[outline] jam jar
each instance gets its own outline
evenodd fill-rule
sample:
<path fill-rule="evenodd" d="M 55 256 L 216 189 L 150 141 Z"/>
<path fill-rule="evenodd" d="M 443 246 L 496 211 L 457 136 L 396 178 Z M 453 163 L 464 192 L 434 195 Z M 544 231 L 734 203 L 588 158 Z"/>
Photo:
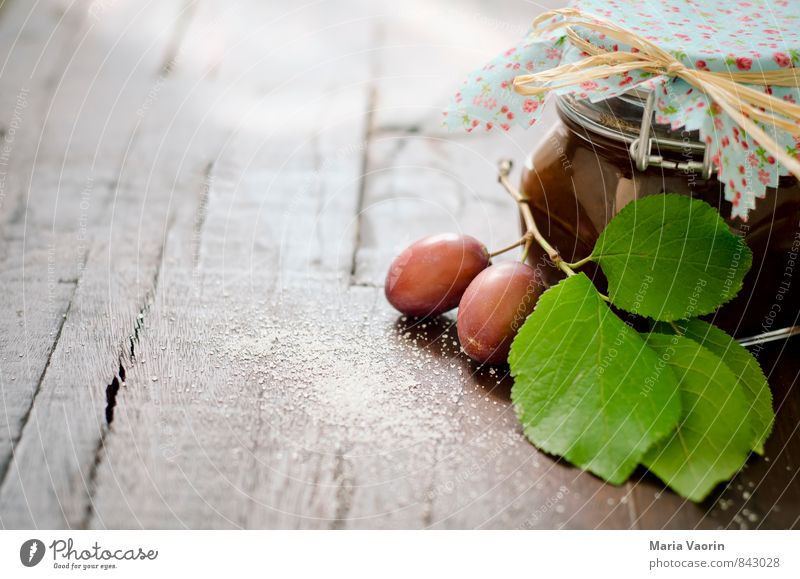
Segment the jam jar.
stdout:
<path fill-rule="evenodd" d="M 753 253 L 753 262 L 738 296 L 714 314 L 714 322 L 737 337 L 761 334 L 797 324 L 800 310 L 800 281 L 792 280 L 795 267 L 800 273 L 800 262 L 796 263 L 800 240 L 800 184 L 793 176 L 781 177 L 777 189 L 770 189 L 749 213 L 747 222 L 731 217 L 731 204 L 724 199 L 724 187 L 715 176 L 708 153 L 697 132 L 674 130 L 653 123 L 652 96 L 641 92 L 634 92 L 596 103 L 560 96 L 557 100 L 558 119 L 526 161 L 522 177 L 521 190 L 528 200 L 539 228 L 567 261 L 574 262 L 589 255 L 599 234 L 619 210 L 634 199 L 667 192 L 687 195 L 707 202 L 716 208 L 734 233 L 743 237 Z M 603 289 L 606 282 L 598 268 L 589 262 L 582 270 Z M 543 267 L 542 272 L 548 285 L 556 282 L 564 275 L 554 267 Z M 535 243 L 528 256 L 534 266 L 546 258 Z"/>

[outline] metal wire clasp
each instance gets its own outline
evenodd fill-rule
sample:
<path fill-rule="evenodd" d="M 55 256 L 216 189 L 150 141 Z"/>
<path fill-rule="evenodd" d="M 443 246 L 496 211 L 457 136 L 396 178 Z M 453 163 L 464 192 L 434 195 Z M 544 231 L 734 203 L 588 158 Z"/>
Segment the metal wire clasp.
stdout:
<path fill-rule="evenodd" d="M 637 169 L 644 172 L 650 165 L 667 169 L 701 174 L 701 178 L 705 180 L 709 179 L 715 170 L 711 160 L 710 149 L 707 145 L 690 141 L 662 138 L 655 138 L 651 136 L 651 129 L 656 93 L 653 89 L 649 94 L 645 103 L 638 138 L 634 139 L 629 148 L 629 153 L 634 162 Z M 664 150 L 683 153 L 686 157 L 686 161 L 677 161 L 665 159 L 662 155 L 653 153 L 654 144 L 657 152 Z M 702 151 L 704 161 L 700 162 L 690 159 Z"/>

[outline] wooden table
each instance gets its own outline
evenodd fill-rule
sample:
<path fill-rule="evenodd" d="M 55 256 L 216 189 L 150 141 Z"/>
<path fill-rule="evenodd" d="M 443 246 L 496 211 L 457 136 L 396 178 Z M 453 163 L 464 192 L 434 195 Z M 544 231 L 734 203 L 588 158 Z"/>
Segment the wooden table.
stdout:
<path fill-rule="evenodd" d="M 622 487 L 611 486 L 538 451 L 524 440 L 509 401 L 510 381 L 502 369 L 478 369 L 459 353 L 452 315 L 420 325 L 402 321 L 383 299 L 385 268 L 397 250 L 426 233 L 468 231 L 496 249 L 518 237 L 516 210 L 494 181 L 498 157 L 522 159 L 542 133 L 448 134 L 440 127 L 440 111 L 464 74 L 516 40 L 541 8 L 521 2 L 322 2 L 70 0 L 9 1 L 0 8 L 0 310 L 0 524 L 5 528 L 779 528 L 800 526 L 797 342 L 780 342 L 763 351 L 760 358 L 774 385 L 778 422 L 764 458 L 753 457 L 740 475 L 702 506 L 683 501 L 643 471 Z"/>

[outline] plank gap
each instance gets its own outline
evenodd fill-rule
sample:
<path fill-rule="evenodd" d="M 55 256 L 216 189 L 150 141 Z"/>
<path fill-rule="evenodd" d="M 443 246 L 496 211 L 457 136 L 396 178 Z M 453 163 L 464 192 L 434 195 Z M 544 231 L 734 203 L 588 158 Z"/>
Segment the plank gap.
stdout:
<path fill-rule="evenodd" d="M 349 280 L 349 285 L 353 285 L 357 270 L 357 259 L 362 237 L 362 217 L 368 181 L 367 174 L 369 162 L 369 155 L 370 145 L 374 137 L 375 111 L 377 104 L 377 80 L 379 72 L 379 61 L 376 50 L 370 53 L 369 65 L 371 81 L 366 104 L 366 116 L 361 163 L 361 182 L 357 194 L 355 212 L 355 229 Z M 382 24 L 378 21 L 374 28 L 374 46 L 380 46 L 384 35 Z"/>
<path fill-rule="evenodd" d="M 114 418 L 114 413 L 117 403 L 117 396 L 121 387 L 125 382 L 126 370 L 122 361 L 124 349 L 121 345 L 118 362 L 119 366 L 111 382 L 106 388 L 106 398 L 107 404 L 105 410 L 106 423 L 102 429 L 95 451 L 93 461 L 89 471 L 87 485 L 87 501 L 84 515 L 79 525 L 79 529 L 88 529 L 94 514 L 94 497 L 97 485 L 97 475 L 103 460 L 103 449 Z M 163 259 L 166 241 L 160 247 L 156 262 L 151 288 L 144 297 L 143 304 L 138 313 L 134 322 L 134 327 L 129 339 L 130 348 L 129 353 L 132 361 L 135 360 L 135 346 L 139 343 L 141 330 L 144 326 L 145 318 L 155 300 Z M 165 240 L 169 233 L 169 227 L 165 234 Z"/>
<path fill-rule="evenodd" d="M 20 426 L 16 435 L 12 438 L 11 451 L 0 465 L 0 490 L 4 486 L 10 467 L 15 455 L 16 448 L 29 421 L 34 405 L 41 390 L 41 387 L 50 365 L 54 353 L 60 340 L 61 335 L 72 306 L 78 286 L 78 282 L 73 285 L 66 309 L 59 323 L 55 337 L 49 350 L 45 364 L 41 373 L 37 381 L 31 401 L 22 419 Z M 84 258 L 88 258 L 88 250 Z"/>
<path fill-rule="evenodd" d="M 203 183 L 199 202 L 195 217 L 193 232 L 194 245 L 192 259 L 193 270 L 199 273 L 200 265 L 200 257 L 202 245 L 202 239 L 204 230 L 208 215 L 210 195 L 214 180 L 214 170 L 216 161 L 212 160 L 207 164 L 203 174 Z"/>
<path fill-rule="evenodd" d="M 180 11 L 177 19 L 175 23 L 175 27 L 165 51 L 164 56 L 160 70 L 160 75 L 163 79 L 170 75 L 180 61 L 181 53 L 180 47 L 181 47 L 186 33 L 195 14 L 197 5 L 197 0 L 186 0 L 183 7 Z"/>

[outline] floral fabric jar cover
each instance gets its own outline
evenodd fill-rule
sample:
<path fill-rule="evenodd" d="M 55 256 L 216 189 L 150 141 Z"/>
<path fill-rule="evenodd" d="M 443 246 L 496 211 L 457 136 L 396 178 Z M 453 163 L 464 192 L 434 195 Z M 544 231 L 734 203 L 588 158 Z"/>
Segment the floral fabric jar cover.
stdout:
<path fill-rule="evenodd" d="M 723 73 L 744 71 L 755 72 L 800 67 L 800 3 L 796 0 L 752 0 L 737 2 L 726 0 L 665 0 L 645 2 L 634 0 L 581 0 L 573 5 L 582 11 L 616 23 L 664 49 L 687 67 Z M 634 88 L 657 90 L 655 122 L 690 131 L 698 130 L 702 140 L 710 147 L 720 180 L 725 185 L 725 198 L 733 204 L 732 215 L 745 220 L 758 199 L 765 197 L 767 187 L 776 187 L 779 176 L 790 173 L 704 93 L 680 78 L 639 70 L 627 72 L 555 89 L 555 94 L 568 94 L 595 102 L 618 96 Z M 532 30 L 522 41 L 470 75 L 445 113 L 445 124 L 451 128 L 464 128 L 468 131 L 508 129 L 513 125 L 532 126 L 541 114 L 544 96 L 522 96 L 514 91 L 513 80 L 519 75 L 542 72 L 564 64 L 582 61 L 587 55 L 568 38 L 563 27 L 549 31 Z M 791 157 L 798 159 L 799 138 L 771 124 L 755 121 Z M 579 36 L 598 48 L 614 52 L 631 51 L 630 47 L 588 28 L 575 27 Z M 800 103 L 800 88 L 789 86 L 747 85 L 752 88 L 792 103 Z M 562 17 L 555 15 L 551 23 Z"/>

